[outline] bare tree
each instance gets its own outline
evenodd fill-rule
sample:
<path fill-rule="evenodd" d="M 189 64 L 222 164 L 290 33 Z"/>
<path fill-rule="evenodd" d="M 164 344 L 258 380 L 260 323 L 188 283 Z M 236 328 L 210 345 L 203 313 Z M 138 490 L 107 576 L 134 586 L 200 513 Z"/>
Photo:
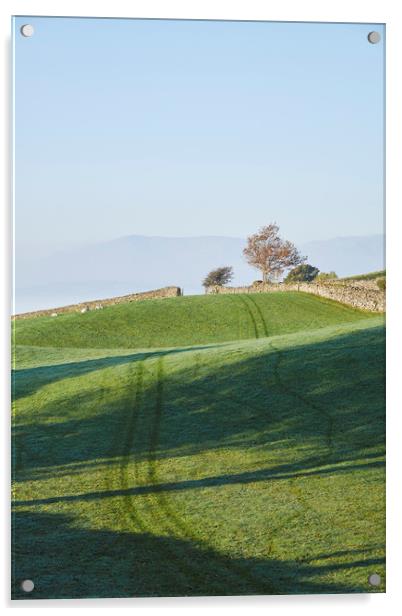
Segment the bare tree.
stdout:
<path fill-rule="evenodd" d="M 202 285 L 206 288 L 210 286 L 222 286 L 226 284 L 232 280 L 233 276 L 233 268 L 230 266 L 224 266 L 211 271 L 207 275 L 203 281 Z"/>
<path fill-rule="evenodd" d="M 291 242 L 283 240 L 279 235 L 279 226 L 273 223 L 263 227 L 255 234 L 247 238 L 247 244 L 243 251 L 243 253 L 248 263 L 262 272 L 263 280 L 264 283 L 277 278 L 287 269 L 298 265 L 304 261 L 307 257 L 302 257 L 296 247 Z"/>

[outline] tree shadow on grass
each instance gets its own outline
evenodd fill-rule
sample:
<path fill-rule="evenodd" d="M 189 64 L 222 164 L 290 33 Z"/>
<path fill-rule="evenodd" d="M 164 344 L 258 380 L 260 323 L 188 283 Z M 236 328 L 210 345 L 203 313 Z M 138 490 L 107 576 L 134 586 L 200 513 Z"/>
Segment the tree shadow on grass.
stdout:
<path fill-rule="evenodd" d="M 95 501 L 107 498 L 143 496 L 153 494 L 164 493 L 232 485 L 245 485 L 251 483 L 279 481 L 296 478 L 321 477 L 358 471 L 385 467 L 384 461 L 372 458 L 378 458 L 378 454 L 366 454 L 363 462 L 355 463 L 353 456 L 351 461 L 343 459 L 341 464 L 335 464 L 327 466 L 322 466 L 322 459 L 317 456 L 297 463 L 280 465 L 253 471 L 248 471 L 241 473 L 230 473 L 189 480 L 150 484 L 132 487 L 103 490 L 98 490 L 91 492 L 62 495 L 13 501 L 15 506 L 47 505 L 66 502 L 87 501 Z"/>
<path fill-rule="evenodd" d="M 80 361 L 74 361 L 58 364 L 29 368 L 16 369 L 12 371 L 12 383 L 13 401 L 33 394 L 44 386 L 54 383 L 60 380 L 82 376 L 91 372 L 153 358 L 202 349 L 212 348 L 218 345 L 205 345 L 198 347 L 191 347 L 164 349 L 146 352 L 138 352 Z"/>
<path fill-rule="evenodd" d="M 257 447 L 261 453 L 279 448 L 285 463 L 284 473 L 303 472 L 321 464 L 335 465 L 346 460 L 356 461 L 384 453 L 384 346 L 381 328 L 373 328 L 322 342 L 289 349 L 272 350 L 218 365 L 207 354 L 194 354 L 195 362 L 179 371 L 169 371 L 169 360 L 164 358 L 157 375 L 156 363 L 167 356 L 163 353 L 151 358 L 149 380 L 138 380 L 140 357 L 121 359 L 129 364 L 127 371 L 119 375 L 118 386 L 107 393 L 108 382 L 102 372 L 94 373 L 92 389 L 64 395 L 40 407 L 37 422 L 20 423 L 14 429 L 15 468 L 19 479 L 55 477 L 60 473 L 84 472 L 94 466 L 120 463 L 122 459 L 137 461 L 195 454 L 206 450 Z M 291 461 L 286 458 L 289 449 L 295 457 Z M 87 363 L 95 370 L 97 361 Z M 48 420 L 49 416 L 63 419 L 58 421 Z M 128 448 L 122 444 L 128 438 Z"/>
<path fill-rule="evenodd" d="M 370 587 L 367 580 L 369 574 L 383 563 L 382 559 L 373 557 L 368 550 L 346 550 L 341 553 L 316 555 L 315 563 L 253 558 L 232 558 L 190 541 L 141 533 L 116 532 L 108 530 L 92 530 L 76 527 L 69 516 L 26 512 L 14 512 L 12 599 L 135 597 L 237 595 L 318 593 L 381 592 L 384 588 Z M 336 581 L 336 571 L 358 568 L 358 584 L 342 584 Z M 21 582 L 26 579 L 34 580 L 35 587 L 33 593 L 25 593 L 21 588 Z"/>
<path fill-rule="evenodd" d="M 218 364 L 220 354 L 194 353 L 194 362 L 172 370 L 170 357 L 158 356 L 144 362 L 135 360 L 118 373 L 117 385 L 109 386 L 112 371 L 92 370 L 90 386 L 81 391 L 59 388 L 57 400 L 44 401 L 35 414 L 15 427 L 18 479 L 58 479 L 62 473 L 85 472 L 103 465 L 146 461 L 151 464 L 175 456 L 187 456 L 206 451 L 254 448 L 260 453 L 259 468 L 224 467 L 224 461 L 204 478 L 191 476 L 191 463 L 178 479 L 158 480 L 156 470 L 147 474 L 148 485 L 137 485 L 131 475 L 125 484 L 117 473 L 111 480 L 111 490 L 74 494 L 74 482 L 55 481 L 45 498 L 25 499 L 25 506 L 81 500 L 96 501 L 101 498 L 147 494 L 262 481 L 270 482 L 293 477 L 350 472 L 378 467 L 384 448 L 384 346 L 381 331 L 373 329 L 291 349 L 262 350 L 254 355 L 233 357 L 226 364 Z M 369 551 L 338 550 L 299 562 L 272 559 L 228 557 L 190 541 L 151 535 L 78 528 L 79 518 L 70 519 L 66 516 L 16 511 L 14 520 L 15 560 L 14 597 L 31 598 L 19 589 L 20 580 L 28 578 L 36 583 L 35 597 L 105 597 L 258 594 L 377 591 L 367 585 L 367 576 L 382 562 Z M 336 573 L 353 567 L 353 579 Z M 280 453 L 275 459 L 269 458 L 273 449 Z"/>

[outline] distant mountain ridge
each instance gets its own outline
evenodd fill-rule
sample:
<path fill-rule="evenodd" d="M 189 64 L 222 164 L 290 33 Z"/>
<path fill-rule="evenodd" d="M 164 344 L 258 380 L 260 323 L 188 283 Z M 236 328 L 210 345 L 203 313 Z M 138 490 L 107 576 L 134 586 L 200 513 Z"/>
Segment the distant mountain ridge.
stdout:
<path fill-rule="evenodd" d="M 39 259 L 32 258 L 28 261 L 16 261 L 16 301 L 15 312 L 22 312 L 93 299 L 143 291 L 174 285 L 181 287 L 186 295 L 203 293 L 202 280 L 210 269 L 223 265 L 232 265 L 235 273 L 233 285 L 246 285 L 259 278 L 259 272 L 247 265 L 241 253 L 246 243 L 244 238 L 218 236 L 172 237 L 130 235 L 109 241 L 55 253 L 50 257 Z M 302 254 L 307 256 L 308 262 L 324 271 L 334 270 L 340 276 L 350 276 L 384 268 L 384 239 L 382 235 L 356 237 L 345 237 L 313 241 L 297 245 Z"/>

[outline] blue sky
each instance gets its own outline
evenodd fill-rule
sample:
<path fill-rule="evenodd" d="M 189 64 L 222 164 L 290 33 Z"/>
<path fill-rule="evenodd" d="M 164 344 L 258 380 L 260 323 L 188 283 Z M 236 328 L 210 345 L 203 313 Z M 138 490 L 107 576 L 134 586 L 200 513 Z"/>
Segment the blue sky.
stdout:
<path fill-rule="evenodd" d="M 14 21 L 15 73 L 16 253 L 52 251 L 57 247 L 100 241 L 133 234 L 173 236 L 220 235 L 244 237 L 263 225 L 275 220 L 286 237 L 297 242 L 341 236 L 377 234 L 383 232 L 383 93 L 384 29 L 381 25 L 227 22 L 17 17 Z M 32 38 L 23 38 L 18 31 L 23 23 L 33 23 L 36 32 Z M 374 28 L 383 36 L 379 45 L 368 44 L 367 33 Z"/>

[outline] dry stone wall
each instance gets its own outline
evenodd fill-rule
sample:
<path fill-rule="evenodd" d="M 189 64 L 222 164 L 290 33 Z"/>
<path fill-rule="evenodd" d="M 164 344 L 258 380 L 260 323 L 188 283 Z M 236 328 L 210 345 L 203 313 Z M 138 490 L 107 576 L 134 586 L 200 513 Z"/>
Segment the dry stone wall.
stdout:
<path fill-rule="evenodd" d="M 84 313 L 93 310 L 99 310 L 105 307 L 119 304 L 152 299 L 160 299 L 170 297 L 176 297 L 181 295 L 181 288 L 172 286 L 145 292 L 114 297 L 107 299 L 89 301 L 57 308 L 24 313 L 16 315 L 12 318 L 17 319 L 23 319 L 42 316 L 56 316 L 60 314 L 77 312 Z"/>
<path fill-rule="evenodd" d="M 385 312 L 386 305 L 385 296 L 385 291 L 375 288 L 371 282 L 367 285 L 357 284 L 353 284 L 353 281 L 348 282 L 344 281 L 333 282 L 311 283 L 298 283 L 286 284 L 282 283 L 272 284 L 258 284 L 242 287 L 208 287 L 207 293 L 233 294 L 234 293 L 261 293 L 276 292 L 297 291 L 309 293 L 330 299 L 346 304 L 359 309 L 376 312 Z"/>

